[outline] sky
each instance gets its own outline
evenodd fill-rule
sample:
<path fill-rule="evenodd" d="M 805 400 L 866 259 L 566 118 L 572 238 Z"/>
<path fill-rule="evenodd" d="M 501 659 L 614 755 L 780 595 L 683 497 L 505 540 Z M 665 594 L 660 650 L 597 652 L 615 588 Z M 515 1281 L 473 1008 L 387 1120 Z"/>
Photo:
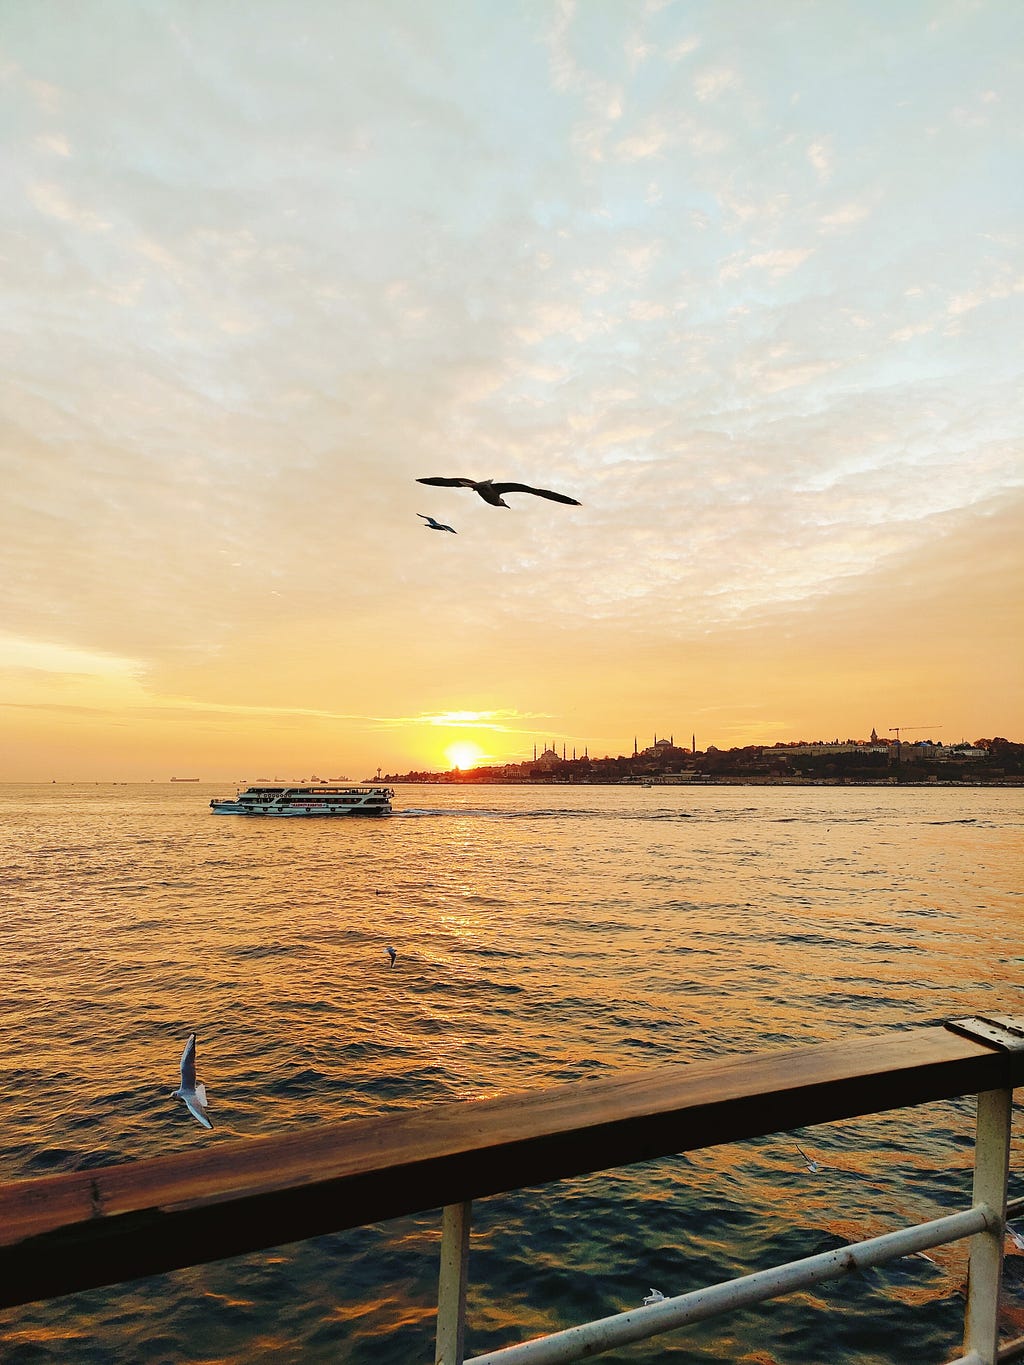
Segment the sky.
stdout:
<path fill-rule="evenodd" d="M 1016 0 L 524 1 L 316 0 L 91 0 L 0 0 L 2 322 L 6 359 L 0 375 L 0 781 L 336 776 L 524 760 L 546 744 L 603 757 L 664 736 L 699 748 L 882 735 L 897 725 L 942 742 L 1023 735 L 1021 609 L 1024 482 L 1024 8 Z M 518 493 L 494 509 L 470 490 L 419 485 L 432 474 L 524 482 L 575 496 L 578 508 Z M 458 534 L 431 531 L 419 513 L 452 525 Z"/>

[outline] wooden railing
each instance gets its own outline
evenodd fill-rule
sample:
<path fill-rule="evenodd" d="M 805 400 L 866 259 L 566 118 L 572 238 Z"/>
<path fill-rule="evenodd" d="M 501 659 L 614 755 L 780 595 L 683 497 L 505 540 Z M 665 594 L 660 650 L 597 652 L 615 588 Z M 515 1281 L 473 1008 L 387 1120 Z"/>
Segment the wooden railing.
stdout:
<path fill-rule="evenodd" d="M 9 1184 L 0 1189 L 0 1307 L 11 1306 L 267 1248 L 296 1240 L 436 1208 L 444 1208 L 437 1361 L 452 1365 L 462 1361 L 470 1203 L 473 1199 L 699 1148 L 964 1095 L 980 1096 L 974 1203 L 927 1245 L 972 1235 L 965 1361 L 993 1365 L 997 1359 L 996 1312 L 1005 1220 L 1010 1102 L 1013 1087 L 1024 1082 L 1024 1020 L 992 1016 L 784 1051 L 732 1056 L 495 1099 L 437 1106 L 240 1142 L 221 1142 L 202 1150 Z M 542 1354 L 539 1343 L 523 1343 L 478 1360 L 572 1360 L 597 1353 L 587 1344 L 575 1354 Z M 645 1336 L 677 1326 L 673 1313 L 656 1304 L 643 1321 Z M 684 1304 L 678 1321 L 695 1320 Z"/>

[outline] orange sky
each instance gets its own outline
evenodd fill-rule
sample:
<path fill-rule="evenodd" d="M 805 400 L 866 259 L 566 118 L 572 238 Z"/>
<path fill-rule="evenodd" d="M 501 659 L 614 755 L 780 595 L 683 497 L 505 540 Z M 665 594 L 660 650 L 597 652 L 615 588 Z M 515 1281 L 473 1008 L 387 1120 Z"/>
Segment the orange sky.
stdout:
<path fill-rule="evenodd" d="M 9 15 L 0 83 L 12 160 L 3 209 L 8 339 L 1 469 L 0 780 L 347 775 L 443 766 L 453 743 L 476 743 L 485 761 L 521 761 L 547 740 L 602 756 L 667 733 L 702 746 L 855 736 L 922 723 L 935 739 L 1024 738 L 1020 630 L 1022 473 L 1022 88 L 1017 65 L 1024 11 L 1001 4 L 775 6 L 739 21 L 733 7 L 418 6 L 401 0 L 367 25 L 344 7 L 267 8 L 242 32 L 226 11 L 161 2 L 99 34 L 83 13 L 54 26 L 31 6 Z M 467 490 L 422 487 L 416 477 L 439 474 L 519 480 L 572 494 L 579 508 L 514 494 L 496 510 Z M 458 535 L 429 531 L 418 513 L 452 524 Z"/>

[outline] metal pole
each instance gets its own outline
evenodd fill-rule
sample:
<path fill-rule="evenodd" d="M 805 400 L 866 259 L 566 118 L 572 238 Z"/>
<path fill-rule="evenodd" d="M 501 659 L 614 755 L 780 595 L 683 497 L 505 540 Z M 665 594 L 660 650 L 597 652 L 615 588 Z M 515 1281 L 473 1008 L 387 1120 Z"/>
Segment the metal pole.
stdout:
<path fill-rule="evenodd" d="M 435 1365 L 463 1365 L 466 1293 L 468 1274 L 468 1257 L 471 1216 L 471 1201 L 444 1207 L 442 1217 L 442 1232 L 438 1298 L 438 1308 Z"/>
<path fill-rule="evenodd" d="M 999 1089 L 980 1093 L 977 1098 L 977 1129 L 973 1194 L 973 1204 L 987 1206 L 995 1215 L 994 1221 L 972 1238 L 970 1248 L 964 1346 L 965 1356 L 976 1355 L 982 1365 L 996 1365 L 998 1354 L 998 1310 L 1003 1254 L 1011 1124 L 1012 1089 Z"/>
<path fill-rule="evenodd" d="M 542 1337 L 473 1357 L 465 1365 L 511 1365 L 515 1362 L 527 1362 L 531 1365 L 563 1365 L 694 1322 L 702 1321 L 723 1312 L 745 1307 L 908 1254 L 972 1235 L 998 1221 L 991 1208 L 975 1208 L 762 1271 Z M 983 1365 L 973 1359 L 969 1365 Z"/>

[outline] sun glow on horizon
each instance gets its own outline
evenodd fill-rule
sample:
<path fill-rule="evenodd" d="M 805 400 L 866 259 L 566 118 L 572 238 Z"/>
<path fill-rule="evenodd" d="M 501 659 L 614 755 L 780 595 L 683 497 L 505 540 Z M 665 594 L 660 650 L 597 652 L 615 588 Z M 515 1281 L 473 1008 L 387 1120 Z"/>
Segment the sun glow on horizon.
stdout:
<path fill-rule="evenodd" d="M 473 742 L 467 741 L 459 741 L 449 746 L 445 751 L 445 756 L 453 769 L 467 770 L 477 767 L 485 756 L 481 748 Z"/>

